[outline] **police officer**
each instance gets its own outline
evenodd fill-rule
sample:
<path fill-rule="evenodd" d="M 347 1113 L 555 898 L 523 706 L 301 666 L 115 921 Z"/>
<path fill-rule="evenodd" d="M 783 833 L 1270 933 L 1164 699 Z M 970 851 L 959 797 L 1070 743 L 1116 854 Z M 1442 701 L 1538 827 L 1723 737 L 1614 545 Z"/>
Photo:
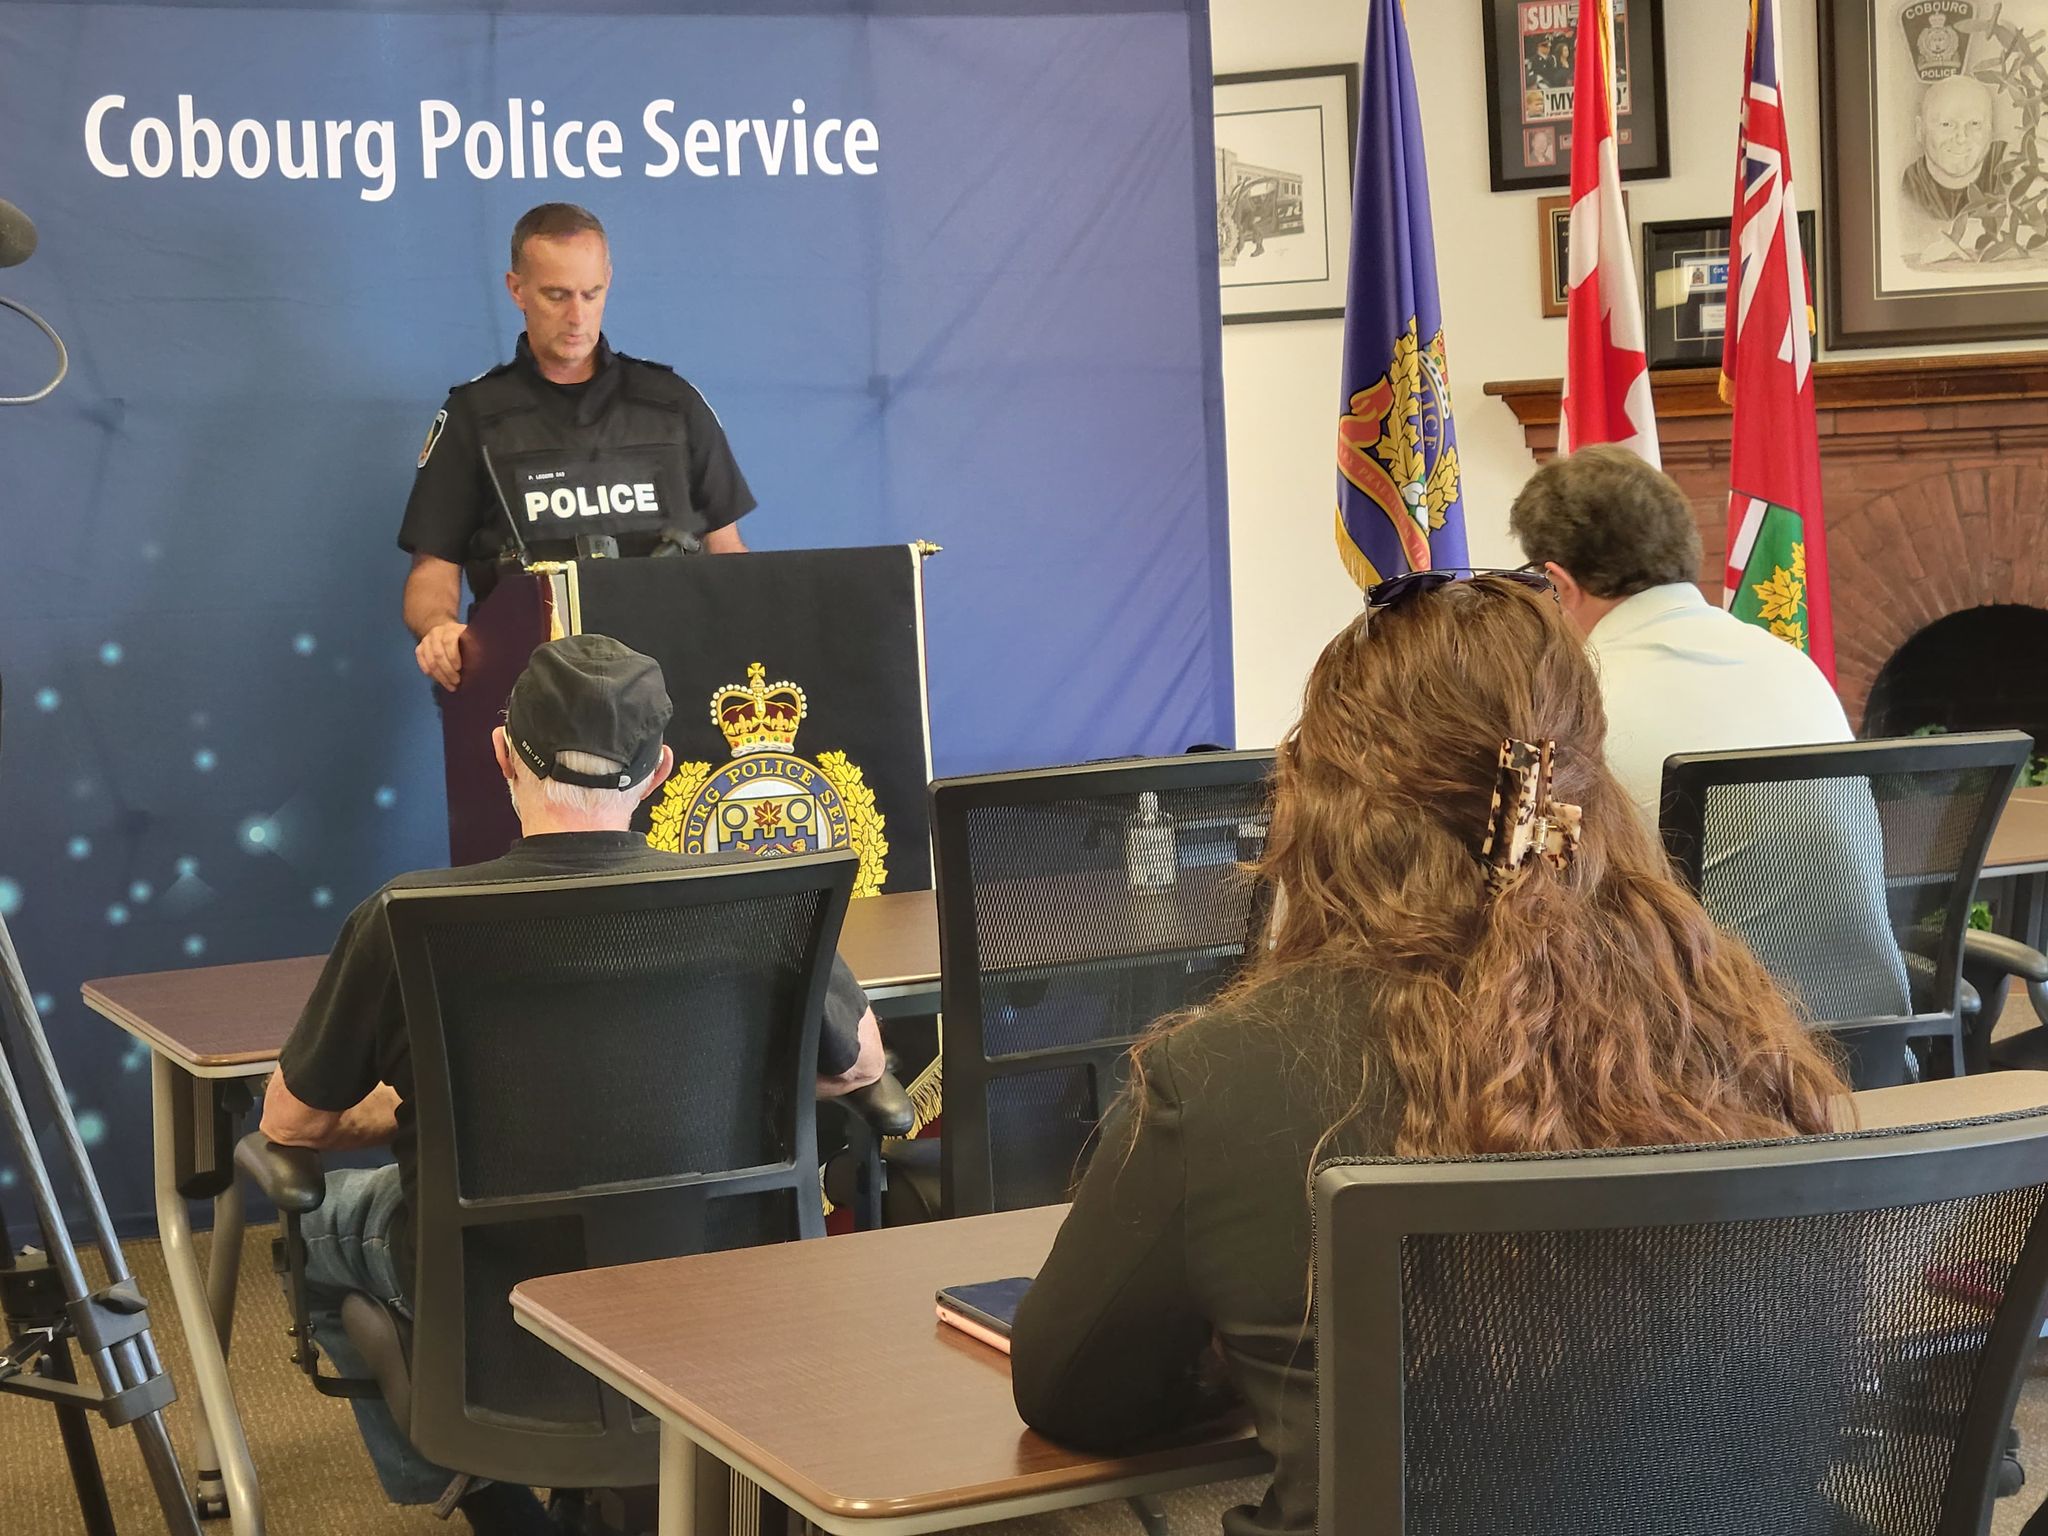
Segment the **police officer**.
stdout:
<path fill-rule="evenodd" d="M 527 211 L 514 228 L 506 285 L 526 324 L 512 360 L 453 390 L 429 430 L 397 542 L 413 557 L 402 604 L 420 670 L 449 690 L 460 681 L 460 587 L 465 570 L 478 601 L 493 588 L 501 560 L 522 550 L 543 559 L 574 555 L 580 535 L 611 536 L 622 554 L 650 554 L 697 547 L 719 554 L 745 550 L 736 522 L 756 505 L 716 416 L 697 390 L 667 367 L 618 354 L 607 343 L 600 328 L 611 276 L 608 243 L 600 221 L 581 207 L 554 202 Z"/>

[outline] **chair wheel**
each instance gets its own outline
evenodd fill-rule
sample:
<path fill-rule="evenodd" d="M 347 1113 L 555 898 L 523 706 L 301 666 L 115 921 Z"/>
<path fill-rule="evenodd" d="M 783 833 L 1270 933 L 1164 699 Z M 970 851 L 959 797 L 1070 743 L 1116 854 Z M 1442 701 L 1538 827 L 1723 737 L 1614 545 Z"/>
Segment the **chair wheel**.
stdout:
<path fill-rule="evenodd" d="M 2016 1460 L 2007 1459 L 2002 1462 L 1999 1470 L 1996 1497 L 2005 1498 L 2015 1495 L 2023 1488 L 2026 1480 L 2024 1468 Z"/>
<path fill-rule="evenodd" d="M 216 1494 L 200 1493 L 195 1496 L 195 1510 L 201 1520 L 220 1520 L 228 1518 L 230 1512 L 225 1492 Z"/>

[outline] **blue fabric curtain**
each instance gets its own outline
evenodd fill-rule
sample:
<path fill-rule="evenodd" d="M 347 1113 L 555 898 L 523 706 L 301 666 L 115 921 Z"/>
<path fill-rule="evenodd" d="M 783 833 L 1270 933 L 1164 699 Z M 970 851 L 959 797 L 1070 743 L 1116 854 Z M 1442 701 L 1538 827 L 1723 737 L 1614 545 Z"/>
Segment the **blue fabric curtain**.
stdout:
<path fill-rule="evenodd" d="M 72 377 L 41 405 L 0 411 L 0 667 L 7 727 L 0 762 L 0 905 L 27 963 L 116 1212 L 148 1210 L 143 1056 L 77 1001 L 84 977 L 325 950 L 348 907 L 394 871 L 446 861 L 435 710 L 397 616 L 405 559 L 392 544 L 424 432 L 448 387 L 509 356 L 519 321 L 501 287 L 510 224 L 533 202 L 578 200 L 608 222 L 616 267 L 606 331 L 620 350 L 674 364 L 716 407 L 762 504 L 744 527 L 760 549 L 935 539 L 946 551 L 927 570 L 933 750 L 941 774 L 1179 748 L 1233 736 L 1205 9 L 1199 0 L 1093 5 L 786 2 L 778 5 L 0 5 L 0 194 L 37 220 L 42 246 L 0 289 L 44 313 L 72 345 Z M 693 119 L 871 120 L 873 175 L 768 174 L 749 140 L 739 175 L 648 174 L 666 155 L 644 114 L 666 100 L 654 121 L 680 142 Z M 526 122 L 617 124 L 616 177 L 472 175 L 457 140 L 426 171 L 423 101 L 504 130 L 515 99 Z M 309 178 L 280 174 L 276 124 L 308 121 L 354 125 Z M 0 395 L 40 383 L 48 352 L 25 323 L 0 314 Z"/>

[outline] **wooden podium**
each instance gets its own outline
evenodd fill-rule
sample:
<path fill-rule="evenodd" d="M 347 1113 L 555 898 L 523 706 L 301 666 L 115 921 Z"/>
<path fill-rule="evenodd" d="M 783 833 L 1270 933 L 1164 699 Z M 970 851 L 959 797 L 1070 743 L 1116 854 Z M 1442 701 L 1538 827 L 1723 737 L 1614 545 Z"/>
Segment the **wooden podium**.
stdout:
<path fill-rule="evenodd" d="M 452 864 L 464 865 L 502 854 L 519 830 L 489 743 L 512 688 L 536 645 L 568 633 L 603 633 L 660 661 L 675 709 L 667 737 L 678 764 L 668 783 L 645 804 L 636 823 L 658 845 L 693 853 L 743 851 L 761 854 L 853 847 L 862 860 L 856 895 L 932 886 L 926 790 L 931 775 L 924 653 L 921 554 L 914 545 L 733 555 L 568 562 L 509 572 L 473 611 L 462 641 L 462 684 L 441 699 Z"/>

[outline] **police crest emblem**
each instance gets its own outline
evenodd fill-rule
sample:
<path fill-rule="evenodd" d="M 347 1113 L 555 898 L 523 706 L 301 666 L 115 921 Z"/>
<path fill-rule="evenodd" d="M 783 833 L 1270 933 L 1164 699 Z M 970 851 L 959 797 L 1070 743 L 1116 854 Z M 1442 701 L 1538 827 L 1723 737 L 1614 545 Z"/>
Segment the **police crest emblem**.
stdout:
<path fill-rule="evenodd" d="M 1418 334 L 1418 321 L 1411 315 L 1404 332 L 1395 339 L 1389 371 L 1372 386 L 1354 393 L 1339 426 L 1338 464 L 1345 479 L 1380 509 L 1394 527 L 1409 569 L 1426 569 L 1432 564 L 1429 535 L 1445 526 L 1448 510 L 1461 496 L 1461 466 L 1449 429 L 1451 400 L 1444 336 L 1441 328 L 1424 343 Z"/>
<path fill-rule="evenodd" d="M 1971 0 L 1915 0 L 1903 7 L 1899 17 L 1918 78 L 1924 83 L 1933 84 L 1962 72 L 1966 40 L 1963 29 L 1975 26 L 1975 6 Z"/>
<path fill-rule="evenodd" d="M 815 762 L 796 755 L 793 742 L 808 707 L 803 689 L 787 679 L 768 683 L 762 662 L 749 665 L 746 683 L 723 686 L 711 697 L 710 716 L 730 746 L 733 760 L 718 768 L 707 762 L 678 763 L 651 815 L 648 843 L 657 848 L 692 854 L 742 851 L 758 855 L 819 852 L 851 847 L 860 859 L 854 895 L 877 894 L 886 878 L 885 822 L 860 768 L 839 751 L 821 753 Z"/>

